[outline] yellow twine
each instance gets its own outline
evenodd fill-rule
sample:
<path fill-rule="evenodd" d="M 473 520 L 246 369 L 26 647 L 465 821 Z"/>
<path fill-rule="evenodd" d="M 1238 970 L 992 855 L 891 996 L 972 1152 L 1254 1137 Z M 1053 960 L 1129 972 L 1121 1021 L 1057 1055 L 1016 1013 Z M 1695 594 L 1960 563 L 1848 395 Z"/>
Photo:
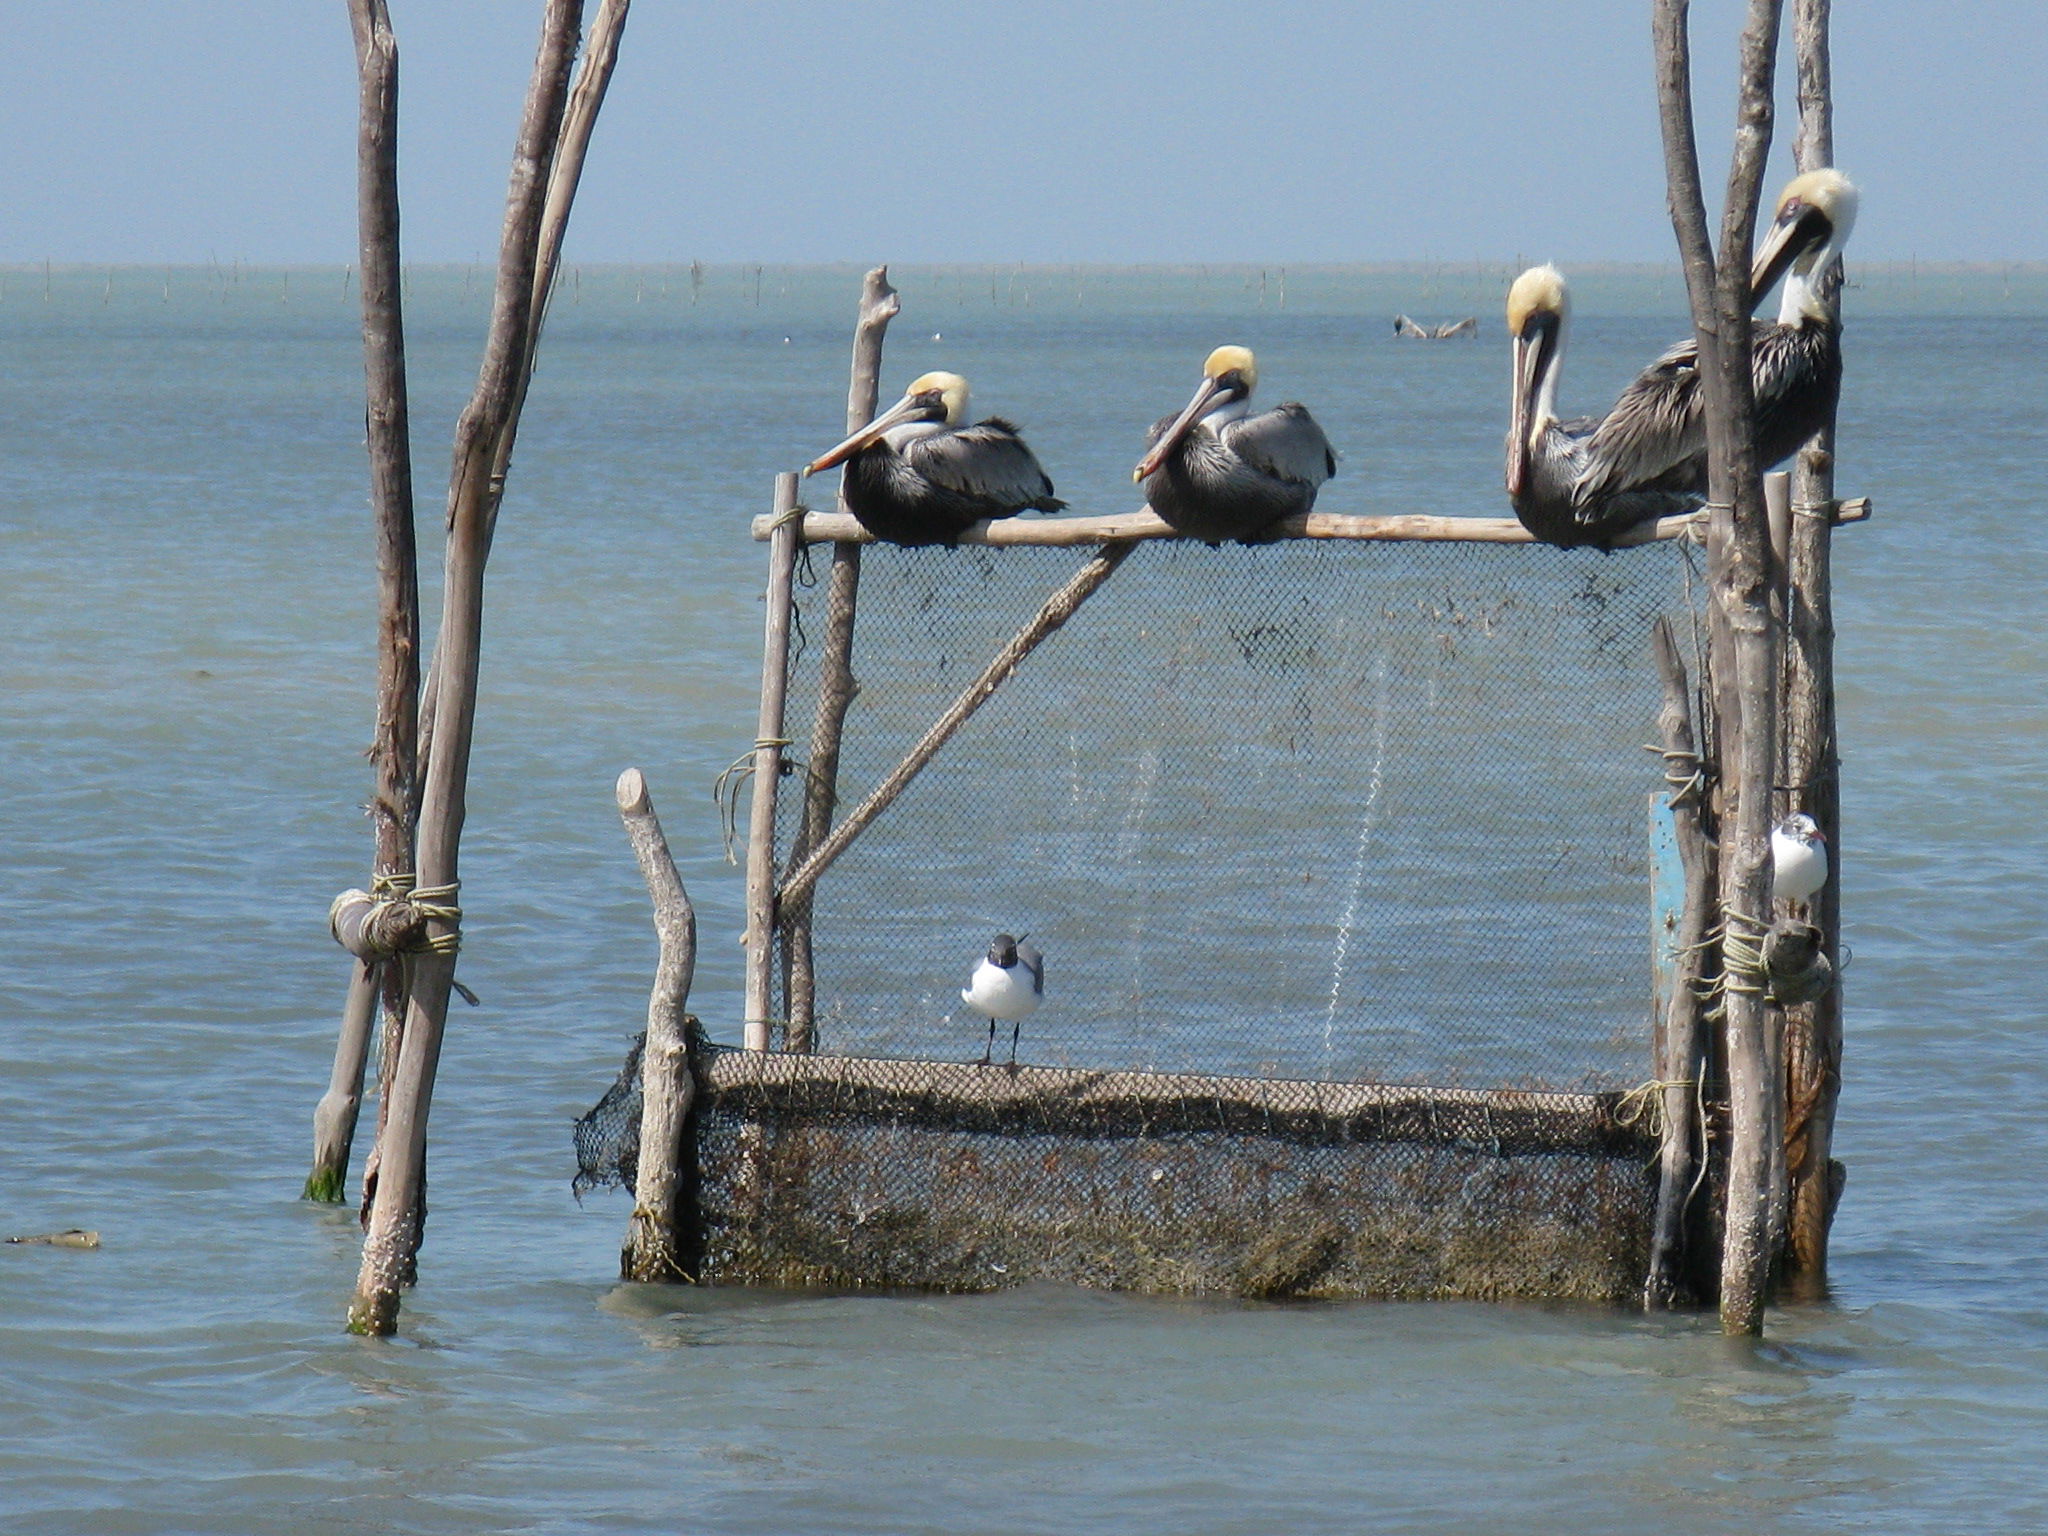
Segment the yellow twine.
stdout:
<path fill-rule="evenodd" d="M 410 898 L 413 907 L 427 918 L 448 925 L 450 931 L 440 935 L 423 935 L 412 947 L 414 951 L 453 956 L 460 948 L 460 928 L 462 913 L 455 899 L 459 893 L 460 881 L 454 881 L 444 885 L 431 887 L 415 887 Z"/>
<path fill-rule="evenodd" d="M 1733 908 L 1725 911 L 1722 936 L 1723 956 L 1722 982 L 1726 989 L 1749 995 L 1762 996 L 1769 976 L 1764 963 L 1763 943 L 1769 932 L 1769 924 Z M 1746 928 L 1747 932 L 1738 932 L 1737 927 Z"/>
<path fill-rule="evenodd" d="M 752 749 L 738 757 L 715 778 L 713 786 L 714 802 L 719 809 L 724 851 L 728 864 L 737 865 L 736 848 L 738 841 L 737 813 L 739 788 L 756 770 L 756 758 L 761 750 L 781 750 L 793 744 L 789 738 L 762 738 L 756 740 Z"/>
<path fill-rule="evenodd" d="M 1617 1124 L 1626 1127 L 1634 1127 L 1641 1124 L 1650 1136 L 1661 1141 L 1665 1134 L 1667 1125 L 1663 1094 L 1668 1089 L 1695 1089 L 1698 1085 L 1698 1078 L 1668 1080 L 1649 1080 L 1627 1091 L 1616 1102 L 1613 1115 Z"/>

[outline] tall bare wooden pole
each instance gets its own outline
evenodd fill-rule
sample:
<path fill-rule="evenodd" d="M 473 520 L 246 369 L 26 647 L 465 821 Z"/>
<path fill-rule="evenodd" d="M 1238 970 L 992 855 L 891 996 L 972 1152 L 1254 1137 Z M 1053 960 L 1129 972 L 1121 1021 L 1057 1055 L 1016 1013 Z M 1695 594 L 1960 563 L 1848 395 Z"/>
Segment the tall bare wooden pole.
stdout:
<path fill-rule="evenodd" d="M 743 1030 L 747 1050 L 767 1050 L 772 1036 L 772 977 L 777 925 L 775 844 L 778 795 L 783 757 L 794 569 L 799 546 L 797 476 L 787 472 L 776 477 L 773 504 L 776 521 L 770 548 L 770 572 L 766 594 L 763 666 L 753 763 L 746 873 L 747 922 Z"/>
<path fill-rule="evenodd" d="M 861 566 L 861 545 L 850 542 L 835 543 L 828 588 L 825 632 L 816 710 L 807 759 L 802 817 L 790 851 L 789 868 L 797 867 L 829 832 L 837 802 L 839 761 L 846 715 L 858 691 L 851 664 Z M 866 274 L 855 333 L 847 414 L 849 436 L 872 420 L 878 406 L 880 365 L 887 326 L 901 309 L 885 265 Z M 790 1049 L 807 1052 L 815 1048 L 815 975 L 811 927 L 812 896 L 808 891 L 780 911 Z"/>
<path fill-rule="evenodd" d="M 636 1170 L 635 1203 L 621 1257 L 622 1279 L 647 1282 L 687 1280 L 677 1201 L 684 1184 L 680 1158 L 682 1138 L 694 1094 L 685 1008 L 694 972 L 696 929 L 694 910 L 678 874 L 640 769 L 628 768 L 616 783 L 616 801 L 652 901 L 659 953 L 642 1056 L 642 1110 Z"/>
<path fill-rule="evenodd" d="M 378 692 L 372 756 L 377 782 L 370 809 L 374 829 L 373 884 L 401 892 L 412 878 L 419 679 L 420 615 L 402 304 L 397 157 L 398 52 L 385 0 L 348 0 L 359 75 L 358 172 L 359 265 L 366 388 L 366 424 L 379 591 Z M 343 1198 L 380 980 L 385 982 L 387 1045 L 394 1044 L 402 1005 L 401 964 L 354 964 L 330 1085 L 315 1114 L 315 1151 L 304 1194 L 311 1199 L 338 1202 Z"/>
<path fill-rule="evenodd" d="M 1777 723 L 1776 638 L 1771 619 L 1768 529 L 1753 435 L 1754 399 L 1751 371 L 1749 265 L 1757 206 L 1773 125 L 1773 89 L 1781 0 L 1750 0 L 1742 36 L 1736 133 L 1722 220 L 1719 262 L 1710 246 L 1693 123 L 1687 0 L 1655 0 L 1653 30 L 1671 212 L 1684 266 L 1697 343 L 1709 447 L 1709 503 L 1717 534 L 1709 551 L 1712 598 L 1728 639 L 1714 665 L 1733 680 L 1733 719 L 1721 719 L 1723 790 L 1720 860 L 1724 1034 L 1727 1042 L 1730 1136 L 1720 1307 L 1723 1330 L 1740 1334 L 1760 1333 L 1770 1283 L 1771 1145 L 1782 1137 L 1782 1100 L 1769 1072 L 1761 949 L 1769 917 L 1771 798 Z"/>
<path fill-rule="evenodd" d="M 1839 763 L 1834 698 L 1831 545 L 1835 499 L 1833 412 L 1797 457 L 1793 473 L 1789 560 L 1788 648 L 1785 691 L 1786 775 L 1793 803 L 1820 823 L 1835 858 L 1834 876 L 1810 901 L 1805 916 L 1822 931 L 1824 951 L 1834 967 L 1836 986 L 1820 998 L 1789 1010 L 1786 1018 L 1787 1098 L 1786 1150 L 1790 1185 L 1784 1265 L 1785 1292 L 1796 1299 L 1819 1299 L 1827 1292 L 1827 1244 L 1838 1183 L 1838 1166 L 1831 1163 L 1832 1133 L 1841 1066 Z M 1829 29 L 1831 0 L 1793 0 L 1793 25 L 1800 114 L 1795 160 L 1801 172 L 1834 165 Z"/>
<path fill-rule="evenodd" d="M 400 1290 L 413 1268 L 422 1229 L 418 1194 L 423 1186 L 427 1122 L 460 936 L 459 857 L 480 659 L 484 567 L 491 515 L 502 493 L 499 447 L 515 430 L 531 355 L 535 275 L 549 172 L 558 145 L 583 11 L 581 0 L 546 0 L 538 55 L 526 99 L 513 159 L 489 335 L 477 388 L 458 422 L 450 490 L 442 625 L 438 648 L 440 675 L 418 836 L 416 903 L 429 907 L 428 949 L 417 957 L 401 1050 L 382 1141 L 382 1171 L 375 1194 L 349 1326 L 358 1333 L 388 1334 L 396 1329 Z"/>

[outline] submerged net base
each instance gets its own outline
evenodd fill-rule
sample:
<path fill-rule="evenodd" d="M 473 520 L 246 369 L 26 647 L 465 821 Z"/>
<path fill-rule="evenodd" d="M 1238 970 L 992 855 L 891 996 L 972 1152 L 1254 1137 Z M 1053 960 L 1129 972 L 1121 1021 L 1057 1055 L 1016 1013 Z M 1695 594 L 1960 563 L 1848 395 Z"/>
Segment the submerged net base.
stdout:
<path fill-rule="evenodd" d="M 1618 1095 L 1455 1090 L 711 1051 L 698 1059 L 699 1275 L 707 1283 L 982 1292 L 1043 1280 L 1139 1292 L 1229 1296 L 1633 1300 L 1646 1272 L 1653 1204 L 1652 1143 L 1614 1118 Z"/>

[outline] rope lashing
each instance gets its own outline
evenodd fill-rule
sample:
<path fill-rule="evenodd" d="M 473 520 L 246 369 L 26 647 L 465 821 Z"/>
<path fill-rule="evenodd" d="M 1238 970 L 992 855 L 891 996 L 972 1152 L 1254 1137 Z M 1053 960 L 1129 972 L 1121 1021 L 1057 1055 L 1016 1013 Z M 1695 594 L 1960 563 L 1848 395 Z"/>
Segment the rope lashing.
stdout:
<path fill-rule="evenodd" d="M 1764 958 L 1764 943 L 1770 931 L 1769 923 L 1729 906 L 1725 911 L 1722 940 L 1723 954 L 1723 984 L 1725 989 L 1760 997 L 1765 992 L 1768 976 Z"/>
<path fill-rule="evenodd" d="M 737 865 L 736 849 L 739 839 L 737 824 L 739 787 L 755 772 L 756 758 L 761 751 L 770 749 L 781 750 L 793 744 L 790 738 L 765 737 L 757 739 L 751 749 L 738 757 L 716 776 L 712 789 L 714 801 L 719 810 L 721 830 L 725 855 L 729 864 Z"/>
<path fill-rule="evenodd" d="M 1615 1102 L 1613 1117 L 1616 1124 L 1628 1128 L 1640 1127 L 1651 1137 L 1661 1141 L 1665 1135 L 1667 1126 L 1664 1093 L 1671 1089 L 1698 1090 L 1700 1079 L 1689 1077 L 1669 1080 L 1648 1080 L 1627 1091 Z"/>
<path fill-rule="evenodd" d="M 1692 799 L 1696 804 L 1707 788 L 1708 776 L 1701 754 L 1695 751 L 1681 751 L 1645 744 L 1643 750 L 1657 754 L 1665 761 L 1665 781 L 1671 787 L 1666 802 L 1674 811 Z M 1688 766 L 1690 771 L 1680 772 Z"/>
<path fill-rule="evenodd" d="M 422 935 L 413 950 L 453 956 L 460 950 L 460 926 L 463 914 L 456 901 L 460 887 L 459 880 L 441 886 L 425 887 L 415 886 L 410 899 L 415 909 L 430 920 L 446 924 L 451 931 L 440 935 Z"/>
<path fill-rule="evenodd" d="M 1825 521 L 1831 524 L 1837 519 L 1840 503 L 1834 500 L 1825 500 L 1817 502 L 1793 502 L 1790 509 L 1793 516 Z"/>

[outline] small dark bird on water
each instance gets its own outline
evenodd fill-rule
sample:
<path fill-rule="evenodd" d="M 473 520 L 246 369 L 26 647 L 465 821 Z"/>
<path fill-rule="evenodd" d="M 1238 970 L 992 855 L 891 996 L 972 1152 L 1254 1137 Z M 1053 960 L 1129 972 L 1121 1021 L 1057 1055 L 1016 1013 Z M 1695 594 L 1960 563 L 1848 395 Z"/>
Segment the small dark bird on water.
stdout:
<path fill-rule="evenodd" d="M 915 380 L 898 403 L 805 468 L 806 477 L 846 462 L 843 496 L 850 512 L 878 539 L 902 545 L 953 544 L 976 523 L 1029 510 L 1055 512 L 1067 505 L 1054 496 L 1051 482 L 1013 424 L 998 417 L 963 426 L 969 403 L 968 381 L 956 374 L 932 371 Z"/>
<path fill-rule="evenodd" d="M 1215 545 L 1228 538 L 1250 543 L 1278 519 L 1311 510 L 1319 487 L 1336 473 L 1336 456 L 1325 434 L 1304 406 L 1292 401 L 1251 416 L 1250 398 L 1259 376 L 1252 351 L 1240 346 L 1221 346 L 1208 356 L 1201 384 L 1180 414 L 1156 422 L 1148 435 L 1149 450 L 1133 471 L 1133 478 L 1144 485 L 1149 506 L 1176 531 Z"/>
<path fill-rule="evenodd" d="M 1005 933 L 997 933 L 984 957 L 977 965 L 961 998 L 978 1014 L 990 1018 L 988 1042 L 979 1064 L 986 1065 L 991 1060 L 998 1020 L 1013 1021 L 1011 1065 L 1015 1065 L 1022 1020 L 1036 1010 L 1044 993 L 1044 961 L 1039 949 Z"/>

